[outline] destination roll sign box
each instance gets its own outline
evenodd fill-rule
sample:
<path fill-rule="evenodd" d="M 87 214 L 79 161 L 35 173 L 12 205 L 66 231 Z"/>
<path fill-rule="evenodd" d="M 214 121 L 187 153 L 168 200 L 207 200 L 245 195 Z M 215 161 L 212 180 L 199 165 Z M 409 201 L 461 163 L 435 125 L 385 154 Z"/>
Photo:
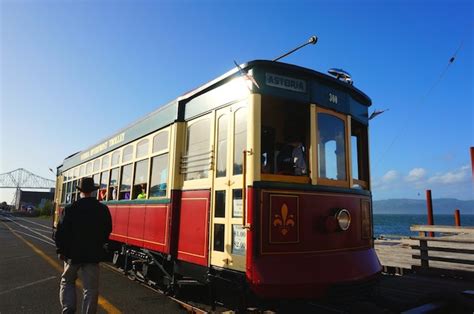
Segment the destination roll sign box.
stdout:
<path fill-rule="evenodd" d="M 303 80 L 293 78 L 285 76 L 275 74 L 271 73 L 266 73 L 266 85 L 269 86 L 275 87 L 302 93 L 306 93 L 306 82 Z"/>

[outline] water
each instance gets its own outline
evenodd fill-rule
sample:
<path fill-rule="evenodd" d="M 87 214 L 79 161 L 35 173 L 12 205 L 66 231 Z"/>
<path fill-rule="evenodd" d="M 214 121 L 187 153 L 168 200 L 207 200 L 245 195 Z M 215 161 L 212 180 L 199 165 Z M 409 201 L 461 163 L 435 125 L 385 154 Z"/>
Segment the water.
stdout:
<path fill-rule="evenodd" d="M 387 235 L 410 236 L 416 235 L 416 233 L 410 231 L 410 226 L 415 224 L 422 225 L 427 225 L 427 215 L 395 214 L 374 214 L 374 233 L 375 237 L 382 235 Z M 447 225 L 454 226 L 454 215 L 434 215 L 434 225 Z M 474 215 L 461 215 L 461 226 L 474 226 Z"/>

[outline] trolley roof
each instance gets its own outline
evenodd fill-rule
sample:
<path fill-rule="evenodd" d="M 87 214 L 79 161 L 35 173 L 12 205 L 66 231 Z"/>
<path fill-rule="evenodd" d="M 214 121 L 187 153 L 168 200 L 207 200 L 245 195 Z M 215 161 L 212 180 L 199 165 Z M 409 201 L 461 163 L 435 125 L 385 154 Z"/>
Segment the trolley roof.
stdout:
<path fill-rule="evenodd" d="M 135 122 L 88 148 L 66 158 L 62 165 L 58 167 L 58 172 L 64 171 L 102 155 L 144 136 L 178 121 L 185 121 L 206 113 L 224 104 L 236 99 L 224 99 L 232 94 L 225 92 L 231 88 L 230 82 L 236 77 L 248 75 L 254 79 L 258 85 L 252 84 L 250 92 L 286 98 L 303 103 L 314 103 L 344 113 L 349 114 L 364 124 L 368 124 L 368 108 L 371 104 L 370 98 L 352 85 L 325 74 L 306 68 L 290 64 L 265 60 L 256 60 L 240 65 L 240 69 L 234 68 L 226 73 L 162 106 Z M 327 95 L 337 96 L 336 102 Z"/>

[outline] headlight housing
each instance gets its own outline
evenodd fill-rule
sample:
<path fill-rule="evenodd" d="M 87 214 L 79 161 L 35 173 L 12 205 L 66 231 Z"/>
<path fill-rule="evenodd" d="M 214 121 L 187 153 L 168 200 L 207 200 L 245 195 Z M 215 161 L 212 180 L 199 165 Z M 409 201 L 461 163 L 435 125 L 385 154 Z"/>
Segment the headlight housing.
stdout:
<path fill-rule="evenodd" d="M 351 217 L 350 212 L 346 209 L 342 209 L 338 211 L 337 211 L 335 215 L 336 220 L 340 229 L 340 230 L 345 231 L 349 229 L 351 222 Z"/>

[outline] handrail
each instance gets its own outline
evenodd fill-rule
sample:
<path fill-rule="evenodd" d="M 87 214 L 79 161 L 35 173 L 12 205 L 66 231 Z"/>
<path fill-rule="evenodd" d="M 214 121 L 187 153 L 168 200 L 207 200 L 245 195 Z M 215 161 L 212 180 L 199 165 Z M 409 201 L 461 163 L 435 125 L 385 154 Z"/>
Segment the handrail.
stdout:
<path fill-rule="evenodd" d="M 474 244 L 474 238 L 473 240 L 465 239 L 447 239 L 443 237 L 428 237 L 422 236 L 424 237 L 412 237 L 408 238 L 411 240 L 426 241 L 439 242 L 450 243 L 469 244 Z"/>
<path fill-rule="evenodd" d="M 436 232 L 455 233 L 463 233 L 474 234 L 474 227 L 458 226 L 433 225 L 412 225 L 410 228 L 411 231 L 422 232 Z"/>
<path fill-rule="evenodd" d="M 413 236 L 409 239 L 419 241 L 419 245 L 410 245 L 412 249 L 419 249 L 419 255 L 412 255 L 412 259 L 417 259 L 421 261 L 421 268 L 426 269 L 430 267 L 429 262 L 434 261 L 458 264 L 470 265 L 474 265 L 474 260 L 468 259 L 456 258 L 450 255 L 446 256 L 433 256 L 429 254 L 430 251 L 443 252 L 458 254 L 465 254 L 472 255 L 474 252 L 470 247 L 474 242 L 474 227 L 447 226 L 425 225 L 414 225 L 410 227 L 411 231 L 419 232 L 421 236 L 415 237 Z M 426 236 L 426 232 L 454 233 L 468 235 L 460 238 L 446 237 L 430 237 Z M 428 242 L 451 244 L 451 246 L 429 246 Z M 470 244 L 469 248 L 465 247 Z M 462 247 L 459 245 L 465 245 Z M 456 244 L 459 246 L 454 246 Z"/>
<path fill-rule="evenodd" d="M 242 181 L 243 181 L 242 198 L 242 207 L 243 211 L 242 218 L 242 228 L 245 229 L 250 229 L 251 226 L 247 224 L 247 218 L 246 220 L 247 212 L 246 200 L 247 198 L 247 186 L 246 182 L 247 172 L 246 174 L 247 166 L 247 154 L 249 154 L 253 152 L 251 151 L 243 150 L 243 161 L 242 172 L 243 176 Z"/>

